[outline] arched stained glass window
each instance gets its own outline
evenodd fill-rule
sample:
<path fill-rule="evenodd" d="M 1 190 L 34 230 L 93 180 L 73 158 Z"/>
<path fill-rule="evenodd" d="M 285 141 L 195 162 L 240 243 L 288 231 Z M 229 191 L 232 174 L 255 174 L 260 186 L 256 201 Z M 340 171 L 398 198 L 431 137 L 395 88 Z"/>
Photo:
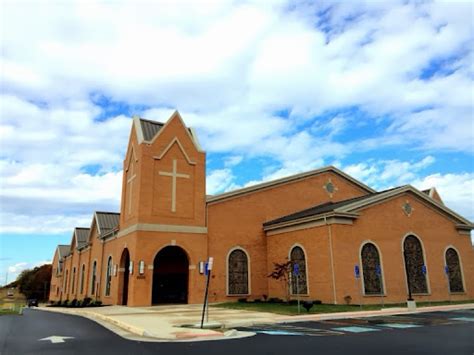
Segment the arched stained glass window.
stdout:
<path fill-rule="evenodd" d="M 73 268 L 71 276 L 71 294 L 74 294 L 75 288 L 75 281 L 76 271 L 76 267 L 73 267 Z"/>
<path fill-rule="evenodd" d="M 85 269 L 85 264 L 83 264 L 82 267 L 81 271 L 80 288 L 80 294 L 83 294 L 84 288 Z"/>
<path fill-rule="evenodd" d="M 447 270 L 448 268 L 449 290 L 451 292 L 464 292 L 464 288 L 463 284 L 461 268 L 459 256 L 457 252 L 454 248 L 448 248 L 445 255 Z"/>
<path fill-rule="evenodd" d="M 297 294 L 308 294 L 307 283 L 305 255 L 305 254 L 302 248 L 298 246 L 292 248 L 290 253 L 291 263 L 292 261 L 293 269 L 291 275 L 291 293 L 296 295 Z M 294 266 L 296 264 L 298 265 L 297 270 L 298 268 L 298 275 L 294 275 L 294 271 L 295 270 Z"/>
<path fill-rule="evenodd" d="M 228 293 L 231 295 L 245 295 L 249 293 L 248 280 L 248 260 L 247 255 L 244 251 L 240 249 L 236 249 L 231 252 L 228 258 Z"/>
<path fill-rule="evenodd" d="M 97 261 L 94 261 L 92 266 L 91 281 L 91 295 L 95 295 L 96 285 L 96 277 L 97 265 Z"/>
<path fill-rule="evenodd" d="M 110 296 L 111 285 L 112 273 L 112 259 L 111 255 L 108 259 L 107 265 L 106 276 L 105 285 L 106 283 L 105 292 L 105 296 Z"/>
<path fill-rule="evenodd" d="M 364 286 L 364 290 L 366 295 L 383 294 L 383 286 L 382 278 L 381 265 L 379 253 L 376 247 L 373 243 L 366 243 L 361 250 L 361 256 Z"/>
<path fill-rule="evenodd" d="M 417 294 L 424 293 L 428 292 L 426 276 L 424 270 L 427 270 L 424 262 L 423 251 L 421 243 L 417 237 L 411 235 L 405 238 L 403 248 L 404 246 L 404 254 L 405 264 L 408 280 L 408 285 L 412 293 Z"/>

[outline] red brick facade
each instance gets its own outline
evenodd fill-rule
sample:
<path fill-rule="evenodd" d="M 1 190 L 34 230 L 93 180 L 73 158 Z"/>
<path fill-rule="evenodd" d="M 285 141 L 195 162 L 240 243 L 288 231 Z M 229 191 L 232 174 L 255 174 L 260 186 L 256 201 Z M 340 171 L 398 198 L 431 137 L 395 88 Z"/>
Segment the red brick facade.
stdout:
<path fill-rule="evenodd" d="M 330 303 L 344 303 L 349 295 L 353 302 L 378 303 L 382 294 L 386 302 L 403 302 L 407 296 L 407 268 L 418 273 L 422 263 L 427 291 L 413 296 L 418 300 L 474 299 L 474 252 L 469 235 L 472 223 L 445 207 L 437 193 L 429 195 L 409 186 L 378 193 L 335 168 L 329 167 L 215 196 L 205 196 L 206 156 L 200 147 L 194 132 L 185 126 L 179 114 L 175 113 L 164 126 L 134 117 L 127 153 L 125 158 L 120 216 L 95 213 L 85 242 L 77 242 L 75 233 L 67 256 L 58 248 L 54 256 L 50 300 L 97 299 L 106 304 L 126 304 L 132 306 L 145 306 L 160 302 L 202 303 L 206 277 L 200 272 L 199 265 L 211 256 L 214 260 L 210 289 L 210 302 L 271 297 L 285 298 L 287 291 L 286 284 L 268 277 L 275 263 L 288 261 L 293 246 L 304 250 L 304 262 L 300 265 L 306 274 L 305 293 L 300 297 Z M 414 235 L 421 242 L 423 258 L 405 263 L 404 237 Z M 366 242 L 374 244 L 378 252 L 377 271 L 360 254 Z M 450 285 L 445 269 L 447 248 L 455 249 L 460 260 L 458 264 L 450 262 L 452 280 Z M 368 291 L 371 278 L 369 272 L 377 276 L 383 291 L 373 295 Z M 242 250 L 239 261 L 235 262 L 230 256 L 236 250 Z M 362 276 L 356 282 L 353 269 L 357 264 Z M 295 215 L 290 214 L 315 207 L 313 211 Z M 118 222 L 111 229 L 107 218 Z M 448 286 L 456 290 L 450 293 Z"/>

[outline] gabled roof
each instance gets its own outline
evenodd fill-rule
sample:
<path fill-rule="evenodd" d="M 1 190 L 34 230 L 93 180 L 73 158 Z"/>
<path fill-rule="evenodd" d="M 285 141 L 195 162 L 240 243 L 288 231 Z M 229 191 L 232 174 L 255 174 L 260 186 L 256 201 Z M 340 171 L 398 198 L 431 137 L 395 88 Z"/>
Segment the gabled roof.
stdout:
<path fill-rule="evenodd" d="M 440 211 L 456 222 L 458 229 L 467 230 L 474 229 L 473 223 L 458 214 L 437 201 L 432 199 L 424 193 L 409 185 L 402 186 L 363 196 L 349 199 L 337 202 L 329 202 L 322 204 L 266 222 L 263 225 L 265 229 L 273 229 L 283 225 L 303 223 L 312 220 L 323 217 L 328 214 L 335 215 L 345 215 L 351 218 L 357 218 L 358 214 L 354 213 L 363 208 L 379 202 L 385 199 L 391 198 L 406 192 L 412 193 Z"/>
<path fill-rule="evenodd" d="M 294 175 L 258 184 L 248 187 L 220 194 L 219 195 L 207 196 L 207 202 L 211 203 L 224 200 L 246 194 L 270 188 L 290 182 L 303 179 L 327 172 L 332 172 L 348 180 L 368 193 L 375 193 L 375 190 L 366 185 L 333 166 L 325 167 Z"/>
<path fill-rule="evenodd" d="M 117 229 L 119 225 L 120 213 L 114 212 L 109 212 L 97 211 L 93 214 L 96 221 L 98 232 L 98 234 L 102 237 L 113 231 Z"/>
<path fill-rule="evenodd" d="M 138 116 L 133 116 L 133 124 L 136 131 L 138 144 L 145 143 L 151 144 L 161 132 L 168 124 L 174 118 L 179 119 L 186 128 L 186 132 L 198 151 L 202 152 L 197 136 L 192 128 L 186 126 L 178 111 L 174 111 L 174 112 L 168 119 L 166 123 L 142 118 Z"/>
<path fill-rule="evenodd" d="M 87 245 L 88 241 L 88 237 L 90 232 L 90 228 L 86 228 L 76 227 L 75 230 L 74 234 L 76 239 L 76 247 L 77 249 L 81 249 Z"/>
<path fill-rule="evenodd" d="M 60 260 L 65 257 L 69 255 L 70 251 L 70 245 L 58 245 L 57 249 L 58 251 L 58 259 Z"/>
<path fill-rule="evenodd" d="M 139 118 L 141 128 L 143 133 L 143 137 L 145 141 L 151 141 L 164 125 L 164 123 L 159 122 L 146 119 L 142 118 Z"/>

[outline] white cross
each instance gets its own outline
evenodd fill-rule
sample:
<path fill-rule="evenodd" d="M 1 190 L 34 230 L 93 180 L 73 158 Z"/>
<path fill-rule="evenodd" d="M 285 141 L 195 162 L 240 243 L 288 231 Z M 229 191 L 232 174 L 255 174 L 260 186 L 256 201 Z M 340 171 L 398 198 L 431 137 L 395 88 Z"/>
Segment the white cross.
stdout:
<path fill-rule="evenodd" d="M 134 174 L 134 166 L 133 162 L 130 162 L 129 170 L 129 174 L 127 175 L 131 175 L 127 180 L 128 190 L 129 194 L 128 203 L 128 214 L 131 214 L 132 200 L 132 190 L 133 186 L 132 183 L 136 176 L 136 174 Z"/>
<path fill-rule="evenodd" d="M 177 161 L 175 158 L 173 161 L 173 171 L 171 172 L 165 172 L 161 171 L 160 170 L 159 175 L 172 177 L 172 203 L 171 210 L 172 212 L 176 212 L 176 180 L 178 177 L 181 178 L 188 178 L 189 180 L 190 176 L 187 174 L 183 174 L 177 173 Z"/>

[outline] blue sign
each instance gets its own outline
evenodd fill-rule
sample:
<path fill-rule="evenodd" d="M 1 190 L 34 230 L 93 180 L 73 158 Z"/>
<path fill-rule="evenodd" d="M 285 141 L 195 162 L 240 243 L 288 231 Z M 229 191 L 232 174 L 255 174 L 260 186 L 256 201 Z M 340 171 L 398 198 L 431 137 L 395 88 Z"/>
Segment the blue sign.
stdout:
<path fill-rule="evenodd" d="M 205 274 L 206 276 L 209 275 L 209 269 L 208 268 L 209 264 L 207 261 L 205 264 Z"/>
<path fill-rule="evenodd" d="M 376 267 L 375 271 L 377 276 L 380 276 L 381 274 L 381 269 L 380 265 L 376 265 Z"/>
<path fill-rule="evenodd" d="M 449 269 L 447 265 L 445 265 L 444 270 L 447 275 L 449 274 Z"/>
<path fill-rule="evenodd" d="M 422 265 L 422 272 L 425 276 L 427 272 L 427 270 L 426 265 Z"/>
<path fill-rule="evenodd" d="M 299 275 L 299 265 L 298 263 L 294 263 L 293 266 L 293 274 L 295 275 Z"/>
<path fill-rule="evenodd" d="M 360 269 L 358 265 L 355 265 L 354 269 L 355 277 L 358 278 L 360 277 Z"/>

